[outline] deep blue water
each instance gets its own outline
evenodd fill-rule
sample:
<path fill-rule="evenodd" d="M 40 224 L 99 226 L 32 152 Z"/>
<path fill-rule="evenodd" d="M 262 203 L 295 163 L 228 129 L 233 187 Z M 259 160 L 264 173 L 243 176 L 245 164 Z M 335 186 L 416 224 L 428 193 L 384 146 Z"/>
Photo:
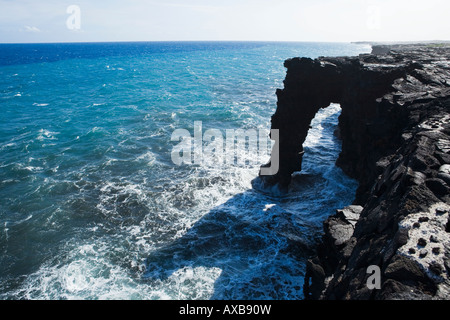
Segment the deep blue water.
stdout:
<path fill-rule="evenodd" d="M 336 104 L 319 113 L 309 134 L 302 172 L 285 195 L 273 194 L 252 189 L 251 181 L 257 176 L 261 158 L 248 165 L 227 164 L 218 166 L 187 165 L 177 166 L 171 161 L 171 152 L 175 144 L 170 138 L 175 129 L 193 130 L 195 121 L 202 121 L 203 129 L 269 129 L 271 116 L 276 108 L 276 88 L 282 88 L 285 75 L 283 60 L 297 56 L 323 56 L 354 55 L 369 51 L 369 47 L 355 44 L 231 42 L 159 42 L 154 43 L 36 44 L 0 44 L 0 299 L 301 299 L 305 263 L 313 243 L 320 235 L 323 220 L 335 210 L 352 202 L 357 184 L 345 176 L 334 164 L 340 150 L 339 142 L 333 135 L 340 109 Z"/>

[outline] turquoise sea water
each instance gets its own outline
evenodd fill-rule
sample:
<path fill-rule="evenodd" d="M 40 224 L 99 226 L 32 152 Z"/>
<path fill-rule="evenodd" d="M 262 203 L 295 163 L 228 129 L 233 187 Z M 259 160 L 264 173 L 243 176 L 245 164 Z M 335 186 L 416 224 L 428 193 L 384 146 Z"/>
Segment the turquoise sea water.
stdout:
<path fill-rule="evenodd" d="M 357 185 L 333 165 L 340 151 L 339 142 L 333 135 L 340 109 L 336 104 L 321 111 L 315 120 L 307 140 L 303 171 L 296 178 L 288 194 L 280 195 L 253 190 L 251 182 L 258 174 L 260 163 L 248 166 L 228 165 L 209 167 L 198 165 L 175 166 L 171 160 L 173 130 L 183 128 L 193 132 L 194 121 L 202 121 L 204 129 L 269 129 L 271 116 L 276 108 L 276 88 L 282 88 L 285 75 L 284 60 L 296 56 L 322 56 L 355 55 L 371 50 L 363 45 L 322 43 L 162 42 L 156 43 L 41 44 L 13 45 L 0 44 L 0 299 L 301 299 L 305 263 L 314 242 L 320 235 L 323 220 L 335 210 L 352 202 Z"/>

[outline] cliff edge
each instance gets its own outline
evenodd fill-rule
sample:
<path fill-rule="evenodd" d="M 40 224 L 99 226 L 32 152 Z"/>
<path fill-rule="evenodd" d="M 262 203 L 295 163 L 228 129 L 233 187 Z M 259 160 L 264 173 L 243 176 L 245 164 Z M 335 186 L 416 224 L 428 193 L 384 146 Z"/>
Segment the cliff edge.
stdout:
<path fill-rule="evenodd" d="M 272 129 L 280 129 L 280 170 L 276 176 L 260 176 L 265 185 L 277 185 L 287 189 L 293 172 L 301 171 L 303 147 L 311 122 L 320 108 L 326 108 L 332 103 L 340 103 L 342 111 L 339 121 L 339 135 L 342 140 L 342 151 L 336 164 L 360 183 L 352 206 L 338 210 L 335 215 L 325 221 L 323 238 L 317 247 L 317 255 L 308 261 L 304 290 L 306 299 L 450 299 L 450 47 L 446 44 L 423 44 L 414 45 L 374 46 L 372 54 L 364 54 L 357 57 L 321 57 L 317 59 L 299 58 L 290 59 L 285 62 L 287 73 L 283 89 L 277 90 L 277 109 L 272 118 Z M 379 286 L 368 285 L 372 275 L 379 276 Z"/>

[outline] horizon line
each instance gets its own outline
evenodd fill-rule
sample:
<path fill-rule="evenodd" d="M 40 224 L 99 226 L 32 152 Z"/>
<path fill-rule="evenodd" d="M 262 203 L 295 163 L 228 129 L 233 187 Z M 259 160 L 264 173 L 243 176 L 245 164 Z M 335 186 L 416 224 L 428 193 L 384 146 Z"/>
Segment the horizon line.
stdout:
<path fill-rule="evenodd" d="M 436 40 L 403 40 L 396 41 L 392 40 L 380 41 L 363 40 L 343 41 L 331 41 L 293 40 L 128 40 L 106 41 L 54 41 L 32 42 L 0 42 L 0 44 L 71 44 L 83 44 L 106 43 L 184 43 L 204 42 L 227 43 L 238 42 L 242 43 L 246 42 L 261 43 L 319 43 L 364 44 L 372 45 L 379 44 L 392 44 L 437 43 L 450 43 L 450 40 Z"/>
<path fill-rule="evenodd" d="M 0 44 L 59 44 L 82 43 L 158 43 L 181 42 L 224 42 L 222 43 L 231 42 L 255 42 L 266 43 L 270 42 L 275 43 L 279 42 L 280 43 L 368 43 L 371 41 L 322 41 L 300 40 L 119 40 L 115 41 L 54 41 L 32 42 L 0 42 Z"/>

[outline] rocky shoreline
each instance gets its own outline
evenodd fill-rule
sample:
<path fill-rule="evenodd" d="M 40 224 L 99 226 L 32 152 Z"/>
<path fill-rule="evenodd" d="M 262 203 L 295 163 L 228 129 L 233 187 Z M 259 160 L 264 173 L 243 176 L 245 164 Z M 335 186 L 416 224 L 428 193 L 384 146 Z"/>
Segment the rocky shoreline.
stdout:
<path fill-rule="evenodd" d="M 274 176 L 261 178 L 266 185 L 278 185 L 282 188 L 288 188 L 292 173 L 301 171 L 303 147 L 311 122 L 318 110 L 338 102 L 343 110 L 339 120 L 339 135 L 342 140 L 342 151 L 336 164 L 360 183 L 352 206 L 339 210 L 325 221 L 323 238 L 317 246 L 315 256 L 308 261 L 304 289 L 306 299 L 342 300 L 373 299 L 450 299 L 450 46 L 446 44 L 404 45 L 373 45 L 373 52 L 355 57 L 321 57 L 317 59 L 299 58 L 290 59 L 285 62 L 287 73 L 283 89 L 277 91 L 278 100 L 277 109 L 272 118 L 272 129 L 280 129 L 280 172 Z M 379 272 L 380 288 L 367 286 L 374 266 Z"/>

